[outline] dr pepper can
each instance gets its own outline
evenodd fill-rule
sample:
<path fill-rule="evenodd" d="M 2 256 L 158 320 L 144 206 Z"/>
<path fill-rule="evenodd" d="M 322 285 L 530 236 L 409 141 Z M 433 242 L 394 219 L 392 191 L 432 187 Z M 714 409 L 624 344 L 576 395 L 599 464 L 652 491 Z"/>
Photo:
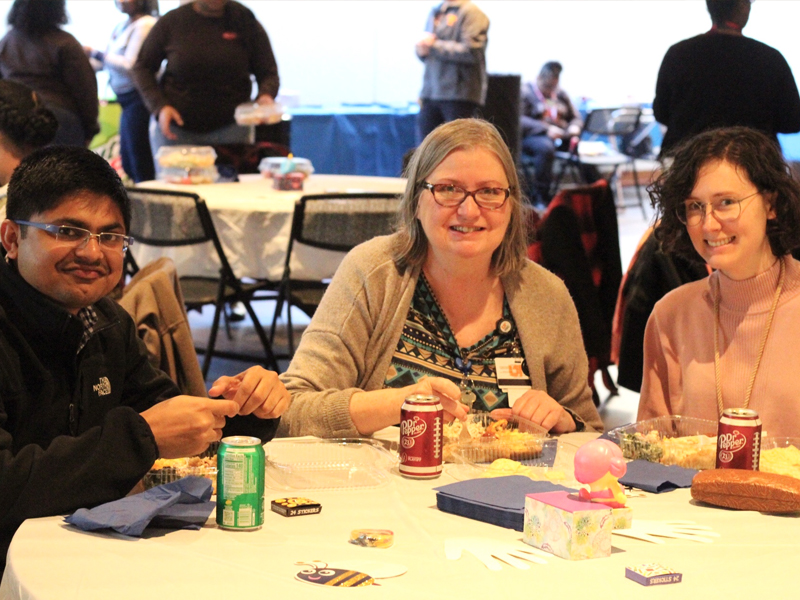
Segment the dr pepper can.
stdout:
<path fill-rule="evenodd" d="M 264 524 L 265 454 L 260 438 L 243 436 L 233 436 L 222 438 L 218 452 L 217 497 L 216 522 L 220 528 L 235 530 L 257 530 Z"/>
<path fill-rule="evenodd" d="M 757 412 L 751 409 L 738 408 L 724 409 L 719 422 L 718 431 L 716 469 L 726 468 L 735 469 L 758 470 L 760 457 L 762 424 Z"/>
<path fill-rule="evenodd" d="M 442 470 L 443 407 L 437 396 L 413 395 L 406 398 L 401 409 L 400 434 L 400 473 L 408 478 L 427 479 L 439 477 Z"/>

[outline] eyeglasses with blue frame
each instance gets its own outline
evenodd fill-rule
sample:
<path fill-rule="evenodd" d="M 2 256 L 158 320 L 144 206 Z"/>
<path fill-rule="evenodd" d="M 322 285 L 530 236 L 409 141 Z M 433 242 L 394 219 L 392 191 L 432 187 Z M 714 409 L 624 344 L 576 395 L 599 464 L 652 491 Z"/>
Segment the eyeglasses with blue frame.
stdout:
<path fill-rule="evenodd" d="M 84 248 L 91 238 L 96 238 L 100 247 L 104 249 L 120 251 L 124 254 L 135 241 L 132 236 L 111 232 L 94 233 L 83 228 L 69 225 L 44 223 L 21 220 L 12 221 L 19 225 L 33 227 L 44 231 L 54 237 L 56 241 L 80 248 Z"/>

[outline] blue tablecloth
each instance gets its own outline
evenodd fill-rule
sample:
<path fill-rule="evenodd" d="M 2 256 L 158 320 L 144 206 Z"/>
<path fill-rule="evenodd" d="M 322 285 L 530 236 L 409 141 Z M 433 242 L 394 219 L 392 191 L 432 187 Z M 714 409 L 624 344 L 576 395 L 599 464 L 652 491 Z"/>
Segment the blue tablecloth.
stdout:
<path fill-rule="evenodd" d="M 418 106 L 414 105 L 400 108 L 377 105 L 344 105 L 328 107 L 299 107 L 291 109 L 291 141 L 293 154 L 310 159 L 317 173 L 397 177 L 401 175 L 403 157 L 407 151 L 415 146 L 415 131 Z"/>

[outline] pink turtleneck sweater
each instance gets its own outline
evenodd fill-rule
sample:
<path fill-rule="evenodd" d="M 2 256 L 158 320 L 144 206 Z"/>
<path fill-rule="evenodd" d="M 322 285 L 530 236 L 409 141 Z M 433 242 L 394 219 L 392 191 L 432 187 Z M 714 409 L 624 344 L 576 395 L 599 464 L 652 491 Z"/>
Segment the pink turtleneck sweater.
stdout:
<path fill-rule="evenodd" d="M 717 407 L 714 366 L 714 292 L 719 281 L 721 294 L 720 309 L 720 358 L 723 402 L 725 408 L 744 407 L 745 396 L 777 285 L 781 263 L 777 261 L 769 270 L 747 280 L 735 281 L 718 272 L 703 280 L 690 283 L 675 289 L 656 304 L 647 324 L 644 343 L 644 372 L 638 415 L 639 420 L 671 414 L 688 416 L 717 421 L 720 415 Z M 762 420 L 764 435 L 800 437 L 800 262 L 786 256 L 785 281 L 748 407 L 757 410 Z"/>

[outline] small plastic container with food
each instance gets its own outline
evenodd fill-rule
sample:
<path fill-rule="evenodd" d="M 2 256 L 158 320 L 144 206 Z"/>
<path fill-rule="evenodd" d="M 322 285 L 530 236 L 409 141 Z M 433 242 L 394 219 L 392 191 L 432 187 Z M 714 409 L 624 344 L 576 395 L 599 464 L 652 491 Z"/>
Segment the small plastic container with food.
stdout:
<path fill-rule="evenodd" d="M 546 430 L 532 422 L 515 416 L 503 417 L 489 413 L 471 413 L 465 422 L 455 421 L 444 426 L 443 437 L 443 459 L 457 465 L 449 471 L 458 479 L 514 475 L 525 475 L 538 480 L 553 465 L 557 441 L 550 438 Z"/>
<path fill-rule="evenodd" d="M 256 102 L 247 102 L 237 106 L 234 113 L 235 120 L 238 125 L 247 126 L 279 123 L 282 119 L 285 111 L 283 106 L 277 102 L 270 104 L 260 104 Z"/>
<path fill-rule="evenodd" d="M 156 176 L 158 180 L 170 183 L 189 184 L 197 184 L 212 183 L 217 180 L 218 174 L 215 162 L 217 155 L 213 148 L 209 146 L 162 146 L 157 152 L 155 157 L 156 167 Z"/>
<path fill-rule="evenodd" d="M 188 476 L 195 476 L 206 477 L 212 481 L 212 489 L 216 494 L 217 464 L 217 458 L 215 453 L 213 456 L 192 457 L 173 459 L 157 459 L 153 466 L 143 479 L 144 488 L 147 489 L 178 480 Z"/>
<path fill-rule="evenodd" d="M 762 440 L 759 470 L 766 472 L 789 476 L 800 479 L 800 437 L 777 437 L 765 436 Z"/>
<path fill-rule="evenodd" d="M 695 469 L 714 469 L 716 461 L 716 450 L 717 422 L 678 415 L 671 415 L 645 420 L 611 430 L 608 434 L 610 438 L 620 445 L 625 458 L 633 460 L 638 459 Z"/>
<path fill-rule="evenodd" d="M 291 172 L 291 173 L 275 175 L 272 179 L 273 183 L 273 189 L 284 191 L 292 191 L 303 190 L 304 185 L 305 175 L 299 172 Z"/>

